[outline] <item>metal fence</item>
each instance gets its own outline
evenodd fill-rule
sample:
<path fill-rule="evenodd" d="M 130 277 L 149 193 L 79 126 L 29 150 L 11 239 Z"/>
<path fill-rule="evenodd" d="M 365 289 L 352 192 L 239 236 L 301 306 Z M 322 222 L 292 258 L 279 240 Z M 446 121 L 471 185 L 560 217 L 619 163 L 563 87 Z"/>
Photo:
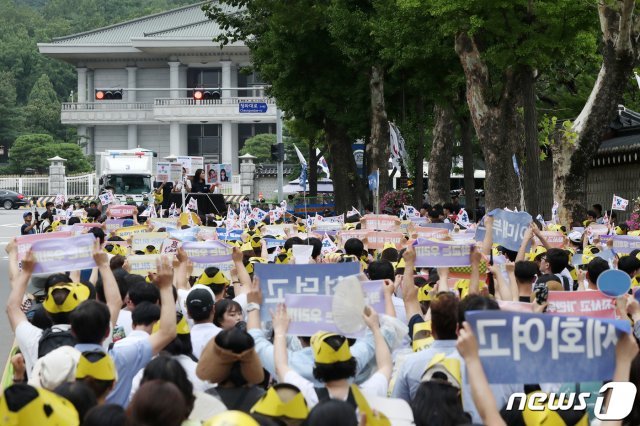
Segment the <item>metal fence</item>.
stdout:
<path fill-rule="evenodd" d="M 48 194 L 49 182 L 49 177 L 46 175 L 38 175 L 26 177 L 17 175 L 14 176 L 10 175 L 6 175 L 0 178 L 0 189 L 10 190 L 15 191 L 29 197 L 50 195 Z"/>
<path fill-rule="evenodd" d="M 75 176 L 69 176 L 65 177 L 66 196 L 89 195 L 95 195 L 96 185 L 96 176 L 95 172 L 90 174 L 81 175 Z"/>

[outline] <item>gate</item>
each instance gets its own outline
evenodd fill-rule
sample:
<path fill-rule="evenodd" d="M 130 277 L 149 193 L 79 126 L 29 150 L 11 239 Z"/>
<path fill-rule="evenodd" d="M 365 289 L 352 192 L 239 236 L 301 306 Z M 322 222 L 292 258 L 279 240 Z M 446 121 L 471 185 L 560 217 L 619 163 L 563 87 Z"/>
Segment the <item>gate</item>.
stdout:
<path fill-rule="evenodd" d="M 91 196 L 95 195 L 96 187 L 96 173 L 87 174 L 75 176 L 65 176 L 65 187 L 66 191 L 65 195 L 68 197 L 74 196 L 85 195 Z"/>

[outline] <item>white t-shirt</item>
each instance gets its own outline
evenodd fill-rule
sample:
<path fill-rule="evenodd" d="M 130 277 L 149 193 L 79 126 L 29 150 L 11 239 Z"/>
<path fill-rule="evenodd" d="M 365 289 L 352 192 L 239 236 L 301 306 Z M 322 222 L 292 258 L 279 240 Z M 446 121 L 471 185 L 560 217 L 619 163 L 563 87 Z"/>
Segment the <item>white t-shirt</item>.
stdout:
<path fill-rule="evenodd" d="M 25 365 L 27 373 L 30 377 L 33 368 L 38 358 L 38 353 L 39 341 L 42 336 L 43 330 L 33 325 L 28 321 L 25 320 L 19 323 L 15 330 L 16 341 L 25 360 Z M 68 331 L 72 327 L 68 324 L 59 324 L 52 327 L 54 329 L 62 331 Z"/>
<path fill-rule="evenodd" d="M 210 340 L 216 336 L 221 330 L 221 329 L 212 323 L 204 323 L 202 324 L 195 324 L 191 327 L 190 334 L 192 345 L 193 350 L 193 354 L 196 358 L 200 359 L 203 350 Z"/>
<path fill-rule="evenodd" d="M 125 336 L 129 336 L 132 331 L 132 311 L 121 309 L 119 313 L 115 328 L 121 328 Z"/>
<path fill-rule="evenodd" d="M 315 387 L 313 383 L 303 377 L 293 370 L 290 370 L 285 376 L 283 382 L 291 384 L 299 388 L 305 399 L 310 409 L 319 402 Z M 359 386 L 359 388 L 365 396 L 375 396 L 386 397 L 388 389 L 389 383 L 387 379 L 383 374 L 376 372 L 367 380 Z"/>

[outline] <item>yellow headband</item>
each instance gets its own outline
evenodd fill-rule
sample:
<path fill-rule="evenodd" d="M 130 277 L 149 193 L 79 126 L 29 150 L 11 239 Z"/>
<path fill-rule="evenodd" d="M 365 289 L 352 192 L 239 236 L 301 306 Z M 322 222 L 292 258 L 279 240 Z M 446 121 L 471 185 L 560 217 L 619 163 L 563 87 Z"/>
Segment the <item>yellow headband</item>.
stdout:
<path fill-rule="evenodd" d="M 366 426 L 391 426 L 390 420 L 383 414 L 377 411 L 374 411 L 370 406 L 368 402 L 356 384 L 349 387 L 354 398 L 359 411 L 365 415 L 366 419 Z"/>
<path fill-rule="evenodd" d="M 336 333 L 322 332 L 318 332 L 311 337 L 311 344 L 313 351 L 315 362 L 319 364 L 333 364 L 339 362 L 344 362 L 350 360 L 352 357 L 347 340 L 345 339 L 342 345 L 335 351 L 325 340 L 329 337 L 338 336 Z"/>
<path fill-rule="evenodd" d="M 303 395 L 300 391 L 291 386 L 275 385 L 280 388 L 277 390 L 275 387 L 270 387 L 260 400 L 251 408 L 250 413 L 256 413 L 273 417 L 286 417 L 290 419 L 303 420 L 307 418 L 309 410 Z M 294 397 L 287 402 L 283 401 L 278 391 L 279 389 L 290 390 L 292 392 L 297 392 Z"/>
<path fill-rule="evenodd" d="M 190 329 L 186 317 L 179 313 L 176 314 L 177 328 L 177 335 L 183 335 L 190 334 Z M 156 321 L 152 328 L 152 334 L 159 331 L 160 323 L 159 321 Z"/>
<path fill-rule="evenodd" d="M 223 412 L 212 417 L 202 424 L 205 426 L 259 426 L 259 423 L 250 416 L 250 415 L 240 411 L 231 410 Z"/>
<path fill-rule="evenodd" d="M 205 272 L 203 272 L 197 281 L 197 284 L 201 284 L 209 286 L 210 285 L 229 285 L 230 282 L 221 270 L 217 270 L 219 271 L 211 277 Z"/>
<path fill-rule="evenodd" d="M 412 348 L 414 352 L 424 349 L 429 346 L 433 343 L 435 339 L 432 335 L 432 329 L 431 320 L 429 320 L 419 323 L 415 323 L 413 327 L 413 335 Z"/>
<path fill-rule="evenodd" d="M 434 288 L 427 284 L 424 284 L 418 291 L 418 301 L 421 302 L 431 301 L 432 300 L 431 296 L 431 292 Z"/>
<path fill-rule="evenodd" d="M 68 283 L 70 284 L 57 285 L 50 287 L 44 302 L 43 305 L 46 311 L 52 314 L 61 313 L 67 313 L 72 311 L 83 301 L 89 299 L 90 291 L 88 287 L 82 284 L 76 283 Z M 69 292 L 64 301 L 61 305 L 56 304 L 53 295 L 53 291 L 61 289 L 68 290 Z"/>
<path fill-rule="evenodd" d="M 432 359 L 428 365 L 422 377 L 422 382 L 432 380 L 434 373 L 438 372 L 446 375 L 449 383 L 453 386 L 459 389 L 461 388 L 461 365 L 459 359 L 447 358 L 444 353 L 437 353 Z"/>
<path fill-rule="evenodd" d="M 244 252 L 254 252 L 253 246 L 252 245 L 250 241 L 246 241 L 248 242 L 243 243 L 241 247 L 241 251 Z"/>
<path fill-rule="evenodd" d="M 81 354 L 76 370 L 76 379 L 82 379 L 87 377 L 91 377 L 98 380 L 112 381 L 117 379 L 117 371 L 113 359 L 108 354 L 99 352 L 94 356 L 103 355 L 95 361 L 91 361 L 86 355 L 86 353 Z"/>

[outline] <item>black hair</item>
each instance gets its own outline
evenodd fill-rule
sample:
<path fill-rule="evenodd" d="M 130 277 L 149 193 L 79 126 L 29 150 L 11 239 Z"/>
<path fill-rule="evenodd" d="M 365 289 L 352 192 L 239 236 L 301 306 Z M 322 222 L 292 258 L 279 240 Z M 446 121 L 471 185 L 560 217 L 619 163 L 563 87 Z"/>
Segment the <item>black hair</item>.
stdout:
<path fill-rule="evenodd" d="M 291 249 L 293 245 L 298 245 L 303 244 L 303 240 L 301 238 L 297 237 L 291 237 L 286 240 L 284 244 L 284 249 L 287 250 Z"/>
<path fill-rule="evenodd" d="M 108 307 L 104 303 L 94 300 L 86 300 L 81 303 L 71 312 L 70 317 L 71 330 L 75 336 L 78 343 L 102 344 L 110 325 L 110 313 Z"/>
<path fill-rule="evenodd" d="M 587 211 L 587 216 L 593 217 L 596 218 L 598 217 L 598 215 L 594 210 L 591 210 Z"/>
<path fill-rule="evenodd" d="M 603 208 L 601 204 L 597 203 L 595 204 L 593 204 L 592 207 L 593 211 L 597 212 L 602 213 Z"/>
<path fill-rule="evenodd" d="M 355 376 L 357 369 L 357 363 L 354 357 L 352 357 L 346 361 L 337 362 L 330 364 L 324 364 L 314 363 L 313 371 L 313 375 L 316 380 L 324 383 L 337 380 L 347 379 Z M 345 336 L 335 335 L 324 338 L 325 343 L 335 350 L 338 350 L 343 345 L 346 340 Z"/>
<path fill-rule="evenodd" d="M 516 261 L 514 268 L 514 274 L 518 282 L 529 282 L 533 280 L 538 273 L 538 266 L 535 262 L 531 261 Z"/>
<path fill-rule="evenodd" d="M 626 272 L 629 276 L 633 278 L 634 274 L 640 267 L 640 261 L 637 257 L 633 256 L 623 256 L 618 262 L 618 269 Z"/>
<path fill-rule="evenodd" d="M 428 213 L 428 217 L 431 219 L 439 219 L 440 217 L 441 211 L 434 208 L 435 209 L 431 209 Z"/>
<path fill-rule="evenodd" d="M 307 244 L 313 246 L 311 257 L 315 259 L 319 256 L 320 256 L 322 248 L 322 242 L 319 238 L 311 237 L 304 240 L 303 244 Z"/>
<path fill-rule="evenodd" d="M 103 230 L 101 228 L 97 227 L 93 227 L 89 229 L 88 233 L 89 233 L 93 234 L 95 238 L 99 240 L 100 244 L 103 244 L 105 240 L 105 234 Z"/>
<path fill-rule="evenodd" d="M 229 350 L 234 353 L 239 354 L 255 347 L 255 342 L 252 336 L 245 331 L 237 327 L 231 327 L 233 328 L 221 331 L 215 338 L 216 344 L 221 348 Z M 223 381 L 232 383 L 234 387 L 240 387 L 245 385 L 248 383 L 242 374 L 239 361 L 232 365 L 229 376 Z"/>
<path fill-rule="evenodd" d="M 45 204 L 45 208 L 50 207 L 55 207 L 55 203 L 50 201 Z"/>
<path fill-rule="evenodd" d="M 64 382 L 55 389 L 56 394 L 68 400 L 75 408 L 82 425 L 82 421 L 89 410 L 97 405 L 97 401 L 96 397 L 89 387 L 85 384 L 80 382 Z"/>
<path fill-rule="evenodd" d="M 455 209 L 454 204 L 450 202 L 447 202 L 443 204 L 443 210 L 446 209 L 453 213 Z"/>
<path fill-rule="evenodd" d="M 492 298 L 475 294 L 469 295 L 462 300 L 460 302 L 458 306 L 458 317 L 460 326 L 465 320 L 465 313 L 469 311 L 494 310 L 501 310 L 496 300 Z"/>
<path fill-rule="evenodd" d="M 568 266 L 569 262 L 569 256 L 567 251 L 559 248 L 552 248 L 547 251 L 546 256 L 548 264 L 549 263 L 552 274 L 558 274 L 562 272 Z"/>
<path fill-rule="evenodd" d="M 47 278 L 44 285 L 44 291 L 47 292 L 51 286 L 61 283 L 70 283 L 72 282 L 68 274 L 57 273 L 49 276 Z"/>
<path fill-rule="evenodd" d="M 605 271 L 609 269 L 609 265 L 607 261 L 599 257 L 595 257 L 597 258 L 592 259 L 587 266 L 587 279 L 593 283 L 597 283 L 598 277 Z"/>
<path fill-rule="evenodd" d="M 124 279 L 128 284 L 128 292 L 129 298 L 134 305 L 136 305 L 145 301 L 155 304 L 160 300 L 160 291 L 156 286 L 150 283 L 147 283 L 143 277 L 138 275 L 130 274 Z"/>
<path fill-rule="evenodd" d="M 82 424 L 89 426 L 125 426 L 129 423 L 124 409 L 122 406 L 115 404 L 103 404 L 105 405 L 96 406 L 90 409 L 87 413 Z"/>
<path fill-rule="evenodd" d="M 69 218 L 67 222 L 67 225 L 72 225 L 76 224 L 81 223 L 81 219 L 77 217 L 74 216 L 74 217 Z"/>
<path fill-rule="evenodd" d="M 215 303 L 215 310 L 214 314 L 213 323 L 220 328 L 223 321 L 224 314 L 230 311 L 234 310 L 238 311 L 242 313 L 242 308 L 240 304 L 231 299 L 223 299 Z M 223 287 L 222 285 L 218 287 Z"/>
<path fill-rule="evenodd" d="M 119 254 L 112 257 L 109 264 L 112 271 L 118 269 L 122 269 L 126 260 L 126 257 L 122 255 Z"/>
<path fill-rule="evenodd" d="M 395 248 L 391 248 L 391 247 L 383 250 L 380 257 L 380 260 L 392 262 L 393 263 L 398 262 L 399 258 L 399 253 L 397 249 Z"/>
<path fill-rule="evenodd" d="M 310 412 L 305 424 L 308 426 L 323 426 L 327 425 L 338 426 L 358 426 L 359 422 L 353 405 L 341 400 L 330 399 L 319 402 Z"/>
<path fill-rule="evenodd" d="M 348 255 L 354 255 L 358 257 L 362 256 L 364 252 L 364 245 L 362 241 L 356 238 L 351 238 L 346 241 L 344 245 L 345 253 Z"/>
<path fill-rule="evenodd" d="M 499 246 L 498 245 L 497 250 L 503 254 L 509 261 L 514 262 L 517 256 L 517 251 L 510 250 L 503 246 Z"/>
<path fill-rule="evenodd" d="M 369 263 L 367 270 L 368 275 L 370 280 L 377 280 L 390 279 L 392 282 L 395 278 L 395 271 L 390 261 L 384 260 L 380 260 Z"/>
<path fill-rule="evenodd" d="M 468 414 L 464 412 L 460 395 L 460 390 L 450 384 L 428 381 L 420 384 L 410 405 L 413 412 L 414 420 L 416 426 L 438 425 L 459 425 L 471 423 L 471 418 Z"/>
<path fill-rule="evenodd" d="M 148 363 L 144 369 L 140 385 L 151 380 L 163 380 L 174 384 L 180 391 L 183 395 L 187 403 L 188 413 L 192 410 L 195 399 L 193 392 L 193 385 L 189 379 L 187 373 L 179 362 L 175 359 L 162 353 Z"/>
<path fill-rule="evenodd" d="M 432 323 L 432 332 L 439 340 L 451 340 L 457 338 L 457 333 L 459 301 L 451 292 L 440 292 L 431 302 L 430 306 Z"/>
<path fill-rule="evenodd" d="M 146 301 L 144 301 L 136 305 L 132 313 L 132 324 L 134 327 L 138 325 L 148 326 L 152 324 L 160 319 L 161 312 L 161 308 L 156 304 L 151 303 Z"/>

